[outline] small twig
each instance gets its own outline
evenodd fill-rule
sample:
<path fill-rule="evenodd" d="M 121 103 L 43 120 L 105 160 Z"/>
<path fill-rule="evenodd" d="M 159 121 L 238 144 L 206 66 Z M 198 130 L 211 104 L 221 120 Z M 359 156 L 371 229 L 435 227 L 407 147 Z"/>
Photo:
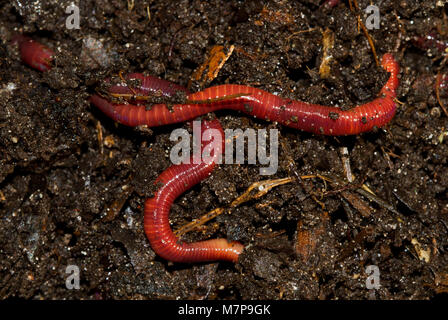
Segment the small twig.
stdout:
<path fill-rule="evenodd" d="M 173 233 L 178 237 L 202 225 L 225 212 L 225 211 L 236 207 L 250 200 L 257 199 L 263 196 L 273 188 L 278 186 L 292 182 L 294 179 L 289 177 L 287 178 L 261 181 L 253 183 L 242 195 L 237 198 L 230 204 L 228 208 L 217 208 L 209 212 L 198 219 L 191 222 L 183 226 Z"/>
<path fill-rule="evenodd" d="M 122 74 L 123 74 L 123 72 L 121 69 L 118 74 L 120 78 L 122 81 L 122 82 L 126 83 L 126 85 L 131 91 L 134 95 L 137 95 L 136 91 L 129 85 L 128 81 L 124 78 Z"/>
<path fill-rule="evenodd" d="M 287 38 L 285 39 L 289 41 L 292 37 L 294 37 L 299 34 L 311 32 L 317 29 L 317 27 L 313 27 L 315 28 L 311 28 L 306 30 L 302 30 L 295 32 L 294 32 L 287 37 Z"/>
<path fill-rule="evenodd" d="M 364 185 L 362 189 L 356 189 L 357 192 L 366 197 L 370 200 L 385 208 L 394 213 L 398 215 L 400 215 L 400 213 L 390 204 L 389 204 L 372 193 L 365 190 L 364 189 Z"/>
<path fill-rule="evenodd" d="M 100 154 L 103 154 L 103 138 L 102 127 L 100 121 L 97 121 L 96 130 L 97 128 L 97 137 L 100 149 Z"/>
<path fill-rule="evenodd" d="M 361 187 L 355 188 L 353 189 L 357 192 L 362 195 L 366 197 L 370 200 L 376 203 L 382 207 L 389 210 L 394 213 L 398 215 L 400 215 L 400 214 L 392 205 L 377 197 L 373 192 L 367 185 L 363 184 L 362 183 Z M 335 185 L 344 185 L 341 181 L 336 178 L 332 178 L 324 177 L 329 181 L 335 183 Z M 318 175 L 317 175 L 320 179 L 324 176 Z"/>
<path fill-rule="evenodd" d="M 354 181 L 354 178 L 351 171 L 349 155 L 347 147 L 342 147 L 340 150 L 341 154 L 341 158 L 345 174 L 348 182 L 350 183 Z"/>
<path fill-rule="evenodd" d="M 327 28 L 323 33 L 322 36 L 322 43 L 323 49 L 322 60 L 319 69 L 319 73 L 322 79 L 325 79 L 329 77 L 331 72 L 331 68 L 330 65 L 333 59 L 333 57 L 331 54 L 331 50 L 333 49 L 334 45 L 334 34 L 331 30 Z"/>
<path fill-rule="evenodd" d="M 352 12 L 353 10 L 354 9 L 352 4 L 352 0 L 349 0 L 349 7 Z"/>

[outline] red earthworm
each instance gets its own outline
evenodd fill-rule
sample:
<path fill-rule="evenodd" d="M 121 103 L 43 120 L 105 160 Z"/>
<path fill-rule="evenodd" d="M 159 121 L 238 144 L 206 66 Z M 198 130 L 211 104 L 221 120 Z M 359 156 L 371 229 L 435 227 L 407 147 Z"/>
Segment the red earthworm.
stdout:
<path fill-rule="evenodd" d="M 175 104 L 170 110 L 163 104 L 156 104 L 149 110 L 133 104 L 114 104 L 95 94 L 89 99 L 92 103 L 113 119 L 125 125 L 132 126 L 146 125 L 151 127 L 187 121 L 204 114 L 218 110 L 225 109 L 238 110 L 259 118 L 278 122 L 286 126 L 318 134 L 333 135 L 351 135 L 369 131 L 376 127 L 381 127 L 388 123 L 394 115 L 396 110 L 395 97 L 399 81 L 398 79 L 399 67 L 392 54 L 384 54 L 382 61 L 383 68 L 390 73 L 390 77 L 381 90 L 379 97 L 368 103 L 346 110 L 282 98 L 259 89 L 247 86 L 227 84 L 208 88 L 202 91 L 186 95 L 189 103 Z"/>
<path fill-rule="evenodd" d="M 28 65 L 40 71 L 44 72 L 50 70 L 52 66 L 51 66 L 54 56 L 54 52 L 50 49 L 36 41 L 35 41 L 28 37 L 20 34 L 13 36 L 11 43 L 18 44 L 22 61 Z"/>
<path fill-rule="evenodd" d="M 229 242 L 225 239 L 216 239 L 191 243 L 179 243 L 177 238 L 172 231 L 169 222 L 169 214 L 172 203 L 177 197 L 210 175 L 215 165 L 214 161 L 195 164 L 190 160 L 190 164 L 173 165 L 163 172 L 154 183 L 163 185 L 156 192 L 155 197 L 145 200 L 144 215 L 144 229 L 153 250 L 160 256 L 170 261 L 177 262 L 199 262 L 221 260 L 236 262 L 244 247 L 238 242 Z M 126 94 L 158 95 L 171 98 L 179 92 L 187 94 L 188 90 L 183 87 L 161 79 L 140 74 L 128 74 L 127 79 L 141 80 L 137 88 L 130 88 L 126 85 L 114 85 L 110 87 L 110 92 Z M 219 133 L 224 143 L 222 128 L 218 120 L 212 121 L 203 121 L 201 125 L 201 132 L 211 129 L 216 129 Z"/>
<path fill-rule="evenodd" d="M 242 111 L 260 118 L 276 121 L 288 126 L 312 132 L 331 135 L 340 135 L 355 134 L 370 130 L 375 126 L 380 127 L 386 124 L 393 116 L 395 112 L 394 100 L 398 83 L 399 66 L 391 54 L 384 54 L 382 63 L 383 67 L 391 74 L 387 82 L 380 92 L 381 96 L 371 102 L 346 111 L 331 107 L 317 105 L 281 98 L 258 89 L 239 85 L 225 85 L 213 87 L 190 95 L 184 88 L 156 78 L 135 74 L 130 75 L 127 79 L 136 79 L 142 81 L 137 87 L 131 89 L 121 86 L 114 86 L 110 88 L 111 93 L 139 95 L 154 95 L 159 92 L 162 96 L 171 97 L 180 92 L 186 94 L 188 103 L 175 105 L 171 111 L 165 105 L 159 104 L 148 110 L 140 106 L 131 104 L 113 104 L 97 95 L 91 96 L 90 101 L 113 119 L 130 126 L 145 125 L 154 126 L 185 121 L 215 110 L 224 109 L 233 109 Z M 219 239 L 190 243 L 179 243 L 170 227 L 168 217 L 170 208 L 176 197 L 204 179 L 212 172 L 217 154 L 213 154 L 213 159 L 207 162 L 173 165 L 163 172 L 155 182 L 162 184 L 154 197 L 146 200 L 145 205 L 144 226 L 146 234 L 155 252 L 166 259 L 179 262 L 193 262 L 219 260 L 225 260 L 236 262 L 244 247 L 238 242 L 228 242 L 224 239 Z M 46 71 L 51 68 L 50 63 L 53 54 L 37 43 L 18 37 L 19 46 L 26 52 L 21 56 L 25 62 L 41 71 Z M 219 122 L 215 120 L 202 122 L 202 131 L 209 129 L 217 129 L 222 139 L 223 133 Z M 33 55 L 33 50 L 38 51 L 37 56 Z M 217 140 L 210 143 L 216 146 Z"/>
<path fill-rule="evenodd" d="M 340 1 L 341 0 L 327 0 L 321 5 L 324 6 L 325 6 L 329 8 L 332 8 L 338 5 Z"/>
<path fill-rule="evenodd" d="M 162 187 L 157 190 L 155 196 L 146 200 L 144 210 L 144 229 L 153 250 L 160 256 L 170 261 L 177 262 L 200 262 L 220 260 L 236 262 L 244 247 L 238 241 L 229 242 L 225 239 L 216 239 L 190 243 L 179 243 L 169 224 L 169 214 L 172 203 L 177 197 L 210 175 L 215 165 L 214 161 L 195 164 L 191 160 L 189 164 L 172 165 L 156 179 L 155 184 L 161 183 Z M 129 74 L 126 79 L 140 79 L 139 87 L 130 89 L 127 85 L 122 86 L 116 85 L 110 87 L 110 92 L 125 94 L 141 94 L 146 95 L 155 94 L 171 98 L 179 92 L 188 93 L 186 88 L 161 79 L 150 76 L 144 76 L 140 74 Z M 222 144 L 224 141 L 222 128 L 218 120 L 212 121 L 203 121 L 201 125 L 201 132 L 211 129 L 215 129 L 220 133 Z M 204 144 L 201 149 L 205 148 Z"/>
<path fill-rule="evenodd" d="M 236 262 L 243 249 L 243 245 L 236 241 L 230 242 L 224 239 L 216 239 L 191 243 L 180 244 L 170 228 L 168 217 L 172 203 L 179 195 L 204 179 L 213 171 L 218 154 L 212 154 L 213 158 L 199 163 L 183 164 L 171 166 L 160 175 L 155 183 L 163 183 L 156 193 L 156 196 L 145 201 L 144 229 L 154 251 L 167 260 L 182 262 L 190 262 L 220 260 Z M 128 79 L 137 79 L 141 81 L 138 88 L 132 90 L 127 87 L 116 85 L 111 86 L 111 90 L 117 93 L 152 94 L 171 97 L 179 92 L 188 93 L 187 89 L 173 83 L 153 77 L 136 74 L 129 74 Z M 23 61 L 30 66 L 44 72 L 51 69 L 51 62 L 54 54 L 51 50 L 23 35 L 13 37 L 13 43 L 18 43 Z M 212 121 L 202 121 L 201 132 L 205 132 L 209 129 L 215 129 L 220 134 L 222 143 L 221 150 L 224 145 L 223 130 L 218 120 Z M 215 150 L 216 141 L 212 141 L 211 149 Z M 208 145 L 203 145 L 201 153 Z"/>
<path fill-rule="evenodd" d="M 241 110 L 262 118 L 268 117 L 290 126 L 297 124 L 296 128 L 305 129 L 313 128 L 310 123 L 307 127 L 299 126 L 300 120 L 287 122 L 288 117 L 317 117 L 316 123 L 324 123 L 331 112 L 342 114 L 346 117 L 344 134 L 367 131 L 366 127 L 360 129 L 359 123 L 366 124 L 361 117 L 373 117 L 367 121 L 375 123 L 369 129 L 374 125 L 381 126 L 388 122 L 395 112 L 394 100 L 398 83 L 398 65 L 391 55 L 384 55 L 382 63 L 384 68 L 391 73 L 389 80 L 381 91 L 382 96 L 367 104 L 354 108 L 355 111 L 344 111 L 331 107 L 312 105 L 289 100 L 285 100 L 257 89 L 244 86 L 227 85 L 210 88 L 195 94 L 188 94 L 188 100 L 213 100 L 211 104 L 191 104 L 175 105 L 170 112 L 165 105 L 155 105 L 151 110 L 135 105 L 115 105 L 96 95 L 91 98 L 91 102 L 97 106 L 112 118 L 125 124 L 133 126 L 144 124 L 152 126 L 184 121 L 214 110 L 226 108 Z M 170 208 L 174 200 L 182 193 L 207 177 L 213 170 L 214 162 L 208 163 L 203 162 L 199 164 L 188 164 L 174 165 L 167 169 L 155 181 L 164 185 L 157 190 L 155 197 L 146 199 L 144 213 L 144 226 L 146 234 L 154 251 L 163 258 L 176 262 L 197 262 L 219 260 L 224 260 L 236 262 L 244 247 L 238 242 L 229 242 L 223 238 L 192 243 L 180 243 L 171 230 L 168 219 Z M 178 89 L 187 94 L 186 88 L 175 87 L 167 82 L 156 78 L 133 74 L 127 78 L 138 78 L 141 82 L 140 88 L 130 90 L 126 87 L 110 87 L 111 92 L 129 94 L 149 94 L 159 91 L 165 96 L 173 96 Z M 218 121 L 208 122 L 203 121 L 202 126 L 202 132 L 209 128 L 217 128 L 222 136 L 222 129 Z M 341 134 L 340 128 L 327 126 L 327 133 L 324 128 L 316 133 Z M 227 101 L 226 97 L 240 93 L 245 95 Z M 346 124 L 350 119 L 359 125 L 350 126 Z M 265 106 L 270 106 L 275 110 L 268 113 Z M 254 111 L 255 107 L 262 109 L 261 114 Z M 340 117 L 333 117 L 330 121 L 338 121 Z M 290 112 L 285 117 L 284 112 Z M 305 108 L 309 110 L 299 110 Z"/>
<path fill-rule="evenodd" d="M 218 154 L 213 154 L 211 161 L 194 164 L 192 160 L 189 164 L 173 165 L 163 172 L 157 179 L 155 183 L 162 183 L 163 185 L 159 188 L 154 197 L 146 200 L 144 211 L 144 228 L 147 236 L 153 249 L 157 254 L 166 259 L 175 262 L 197 262 L 221 260 L 236 262 L 244 247 L 237 241 L 229 242 L 225 239 L 215 239 L 191 243 L 180 243 L 172 231 L 168 219 L 170 208 L 173 202 L 178 196 L 198 183 L 210 175 L 215 165 Z M 212 121 L 203 121 L 201 127 L 201 132 L 205 133 L 209 129 L 215 129 L 221 135 L 221 141 L 217 141 L 213 140 L 209 145 L 214 151 L 217 143 L 221 142 L 220 150 L 216 153 L 221 153 L 224 145 L 223 130 L 218 120 Z M 202 145 L 202 149 L 209 146 Z"/>
<path fill-rule="evenodd" d="M 448 41 L 440 39 L 437 33 L 433 31 L 434 32 L 431 32 L 425 36 L 417 36 L 413 37 L 413 41 L 416 46 L 424 50 L 431 49 L 435 49 L 439 51 L 441 53 L 446 53 L 446 51 L 448 47 Z"/>

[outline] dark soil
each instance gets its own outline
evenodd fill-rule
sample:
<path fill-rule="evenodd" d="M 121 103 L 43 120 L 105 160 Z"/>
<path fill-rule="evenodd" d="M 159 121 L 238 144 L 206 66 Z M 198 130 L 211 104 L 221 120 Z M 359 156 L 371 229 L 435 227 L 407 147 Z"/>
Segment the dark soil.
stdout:
<path fill-rule="evenodd" d="M 336 185 L 311 178 L 277 187 L 262 198 L 248 202 L 207 224 L 203 229 L 185 234 L 184 241 L 223 237 L 240 241 L 247 246 L 238 263 L 171 264 L 153 254 L 142 227 L 144 200 L 153 194 L 155 178 L 170 165 L 168 154 L 173 144 L 169 139 L 171 131 L 187 123 L 152 129 L 148 132 L 117 125 L 86 101 L 104 79 L 120 72 L 145 72 L 185 86 L 215 44 L 236 48 L 215 79 L 203 86 L 231 83 L 247 84 L 294 99 L 339 106 L 360 104 L 375 98 L 388 76 L 376 63 L 363 30 L 358 30 L 357 11 L 351 11 L 347 0 L 332 9 L 315 0 L 289 1 L 137 1 L 131 11 L 126 0 L 80 1 L 81 29 L 67 29 L 65 9 L 73 0 L 21 1 L 0 1 L 0 221 L 0 298 L 16 297 L 38 299 L 429 299 L 448 295 L 448 122 L 434 91 L 435 76 L 447 73 L 446 52 L 434 45 L 424 45 L 415 39 L 433 33 L 442 44 L 448 41 L 447 5 L 444 1 L 380 1 L 381 24 L 379 30 L 369 30 L 379 56 L 392 51 L 401 66 L 398 113 L 387 127 L 357 136 L 336 138 L 300 132 L 227 110 L 216 114 L 224 128 L 278 128 L 280 132 L 279 169 L 272 179 L 290 176 L 319 174 L 346 182 L 340 149 L 346 146 L 355 182 Z M 264 179 L 256 165 L 220 165 L 209 178 L 179 198 L 171 210 L 171 221 L 175 229 L 213 209 L 227 205 L 253 183 Z M 53 49 L 58 54 L 52 70 L 43 74 L 23 64 L 10 39 L 15 33 L 24 33 Z M 328 27 L 335 35 L 330 77 L 322 80 L 318 71 L 322 58 L 322 34 Z M 366 266 L 377 265 L 380 273 L 380 289 L 366 289 Z M 67 265 L 80 267 L 80 290 L 66 289 Z M 363 182 L 384 202 L 373 201 L 356 191 Z M 104 51 L 89 49 L 91 43 L 102 44 Z M 358 0 L 359 8 L 366 8 L 372 1 Z M 200 90 L 200 82 L 195 82 L 191 90 Z M 441 102 L 448 106 L 448 99 L 442 95 Z"/>

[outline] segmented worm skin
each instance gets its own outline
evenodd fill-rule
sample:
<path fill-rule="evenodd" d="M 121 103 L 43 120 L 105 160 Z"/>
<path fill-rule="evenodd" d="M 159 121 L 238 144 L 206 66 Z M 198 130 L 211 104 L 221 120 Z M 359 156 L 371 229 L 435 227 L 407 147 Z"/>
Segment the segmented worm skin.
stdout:
<path fill-rule="evenodd" d="M 155 183 L 160 183 L 164 184 L 158 190 L 154 197 L 146 200 L 144 212 L 144 228 L 147 236 L 154 251 L 160 256 L 170 261 L 177 262 L 197 262 L 223 260 L 226 261 L 237 262 L 238 258 L 244 247 L 238 242 L 229 242 L 225 239 L 216 239 L 190 243 L 180 243 L 172 231 L 169 222 L 169 213 L 172 203 L 178 196 L 198 183 L 210 175 L 215 165 L 217 155 L 213 153 L 213 159 L 207 163 L 203 161 L 198 164 L 194 164 L 192 160 L 189 164 L 173 165 L 163 172 L 157 179 Z M 221 135 L 221 141 L 224 142 L 223 131 L 218 119 L 213 121 L 202 121 L 201 128 L 201 132 L 205 132 L 208 129 L 216 129 Z M 211 144 L 215 144 L 220 141 L 212 141 Z M 222 144 L 220 152 L 224 146 Z"/>
<path fill-rule="evenodd" d="M 178 104 L 169 109 L 163 104 L 154 105 L 150 110 L 134 104 L 114 104 L 96 94 L 89 100 L 111 118 L 125 125 L 132 126 L 146 125 L 151 127 L 187 121 L 207 113 L 223 109 L 229 109 L 238 110 L 261 119 L 276 121 L 286 126 L 318 134 L 339 136 L 340 135 L 352 135 L 369 131 L 376 127 L 382 127 L 392 119 L 396 110 L 395 96 L 399 81 L 398 79 L 399 67 L 392 54 L 385 54 L 382 59 L 382 67 L 390 73 L 388 81 L 381 90 L 379 97 L 370 102 L 344 111 L 338 108 L 314 104 L 282 98 L 262 90 L 248 86 L 227 84 L 208 88 L 204 90 L 187 96 L 188 100 L 213 100 L 213 103 L 191 104 Z M 244 95 L 231 99 L 225 98 L 233 95 Z"/>
<path fill-rule="evenodd" d="M 12 44 L 18 44 L 22 61 L 28 65 L 40 71 L 44 72 L 50 70 L 52 66 L 51 64 L 54 56 L 54 52 L 45 46 L 34 40 L 26 36 L 18 34 L 20 35 L 15 35 L 12 39 Z"/>

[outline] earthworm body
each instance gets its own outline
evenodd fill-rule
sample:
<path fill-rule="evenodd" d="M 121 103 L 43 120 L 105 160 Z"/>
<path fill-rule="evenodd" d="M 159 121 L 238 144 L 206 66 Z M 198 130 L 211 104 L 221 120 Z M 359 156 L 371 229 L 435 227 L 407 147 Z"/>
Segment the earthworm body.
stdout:
<path fill-rule="evenodd" d="M 51 63 L 54 56 L 54 52 L 45 46 L 34 40 L 26 36 L 18 34 L 13 37 L 11 41 L 14 44 L 18 44 L 20 52 L 21 59 L 28 65 L 38 70 L 43 72 L 47 71 L 51 69 Z"/>
<path fill-rule="evenodd" d="M 398 85 L 399 66 L 391 54 L 384 54 L 382 61 L 383 68 L 390 73 L 389 79 L 380 92 L 380 96 L 370 102 L 344 111 L 334 107 L 314 104 L 283 98 L 259 89 L 243 85 L 226 84 L 207 88 L 199 92 L 188 94 L 187 99 L 189 103 L 177 104 L 168 109 L 165 104 L 154 104 L 149 111 L 136 104 L 116 104 L 98 95 L 94 95 L 89 99 L 93 104 L 114 120 L 128 126 L 136 126 L 145 125 L 152 127 L 188 121 L 204 114 L 223 109 L 237 110 L 261 119 L 277 122 L 286 126 L 318 134 L 338 136 L 343 135 L 352 135 L 369 131 L 376 127 L 381 127 L 388 123 L 394 115 L 396 110 L 395 98 Z M 150 88 L 154 85 L 158 90 L 167 88 L 173 91 L 175 87 L 166 81 L 140 74 L 134 74 L 127 79 L 140 79 L 142 84 L 138 91 L 142 92 L 156 91 Z M 115 86 L 111 88 L 111 93 L 130 93 L 123 87 Z M 209 103 L 201 103 L 205 101 L 212 101 Z"/>

